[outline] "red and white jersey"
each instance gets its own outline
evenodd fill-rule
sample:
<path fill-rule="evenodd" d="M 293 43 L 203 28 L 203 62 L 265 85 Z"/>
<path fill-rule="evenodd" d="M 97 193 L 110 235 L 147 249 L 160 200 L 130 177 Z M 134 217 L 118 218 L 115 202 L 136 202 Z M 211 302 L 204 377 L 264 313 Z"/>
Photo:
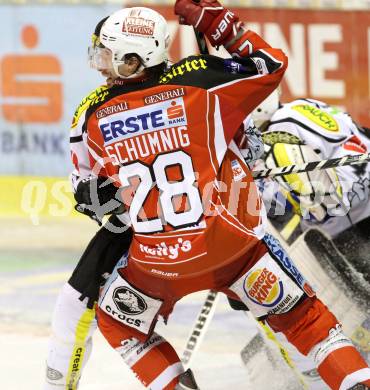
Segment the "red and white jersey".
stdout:
<path fill-rule="evenodd" d="M 144 81 L 139 85 L 124 85 L 110 88 L 104 102 L 89 107 L 86 117 L 88 143 L 92 166 L 102 167 L 122 188 L 122 196 L 128 207 L 133 229 L 135 233 L 130 250 L 129 265 L 153 276 L 166 279 L 176 279 L 213 273 L 239 258 L 264 235 L 261 223 L 261 202 L 250 172 L 232 138 L 245 118 L 280 83 L 288 61 L 282 51 L 270 48 L 266 43 L 266 47 L 241 60 L 225 60 L 212 56 L 191 56 L 175 64 L 157 79 Z"/>

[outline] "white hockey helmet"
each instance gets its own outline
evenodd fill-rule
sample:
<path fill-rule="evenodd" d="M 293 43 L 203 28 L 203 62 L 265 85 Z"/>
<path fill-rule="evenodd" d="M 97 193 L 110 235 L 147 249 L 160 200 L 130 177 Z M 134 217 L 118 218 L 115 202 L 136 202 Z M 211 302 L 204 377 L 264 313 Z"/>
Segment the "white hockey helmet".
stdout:
<path fill-rule="evenodd" d="M 167 60 L 167 52 L 169 44 L 169 35 L 167 22 L 162 15 L 151 9 L 143 7 L 133 7 L 119 10 L 112 14 L 104 23 L 100 32 L 100 42 L 112 52 L 112 61 L 113 69 L 117 76 L 124 77 L 118 73 L 118 67 L 125 62 L 125 56 L 128 54 L 135 54 L 140 57 L 142 64 L 137 73 L 148 67 L 152 67 L 161 63 Z"/>
<path fill-rule="evenodd" d="M 279 107 L 280 89 L 276 88 L 260 105 L 256 107 L 256 108 L 252 113 L 252 118 L 254 123 L 257 127 L 261 127 L 264 123 L 270 120 L 272 116 Z"/>

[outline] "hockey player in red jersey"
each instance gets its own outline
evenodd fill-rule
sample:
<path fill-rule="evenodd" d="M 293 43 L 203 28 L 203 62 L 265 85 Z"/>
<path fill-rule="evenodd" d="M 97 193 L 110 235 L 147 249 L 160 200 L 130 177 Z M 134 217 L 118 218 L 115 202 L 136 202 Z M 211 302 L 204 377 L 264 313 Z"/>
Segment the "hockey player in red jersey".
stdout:
<path fill-rule="evenodd" d="M 190 56 L 165 71 L 166 50 L 168 43 L 167 25 L 163 18 L 152 10 L 140 7 L 124 9 L 111 15 L 101 28 L 100 39 L 103 46 L 96 54 L 103 61 L 110 62 L 115 73 L 127 82 L 113 86 L 102 100 L 90 106 L 86 114 L 86 126 L 91 163 L 95 172 L 100 169 L 121 188 L 134 231 L 134 236 L 127 262 L 121 262 L 106 284 L 99 301 L 98 320 L 101 331 L 145 385 L 152 389 L 174 389 L 183 370 L 177 354 L 168 342 L 153 332 L 158 316 L 168 317 L 177 301 L 187 294 L 204 289 L 216 289 L 244 302 L 255 316 L 264 319 L 274 330 L 283 332 L 302 353 L 314 356 L 320 374 L 332 389 L 349 389 L 359 384 L 370 385 L 370 370 L 351 343 L 343 334 L 337 320 L 319 300 L 276 240 L 264 232 L 262 204 L 248 168 L 233 139 L 244 118 L 279 84 L 288 61 L 280 50 L 272 48 L 257 35 L 247 30 L 234 13 L 224 8 L 216 1 L 202 1 L 197 4 L 189 0 L 177 0 L 175 10 L 183 23 L 192 25 L 205 34 L 213 45 L 223 45 L 235 57 L 229 61 L 211 56 Z"/>

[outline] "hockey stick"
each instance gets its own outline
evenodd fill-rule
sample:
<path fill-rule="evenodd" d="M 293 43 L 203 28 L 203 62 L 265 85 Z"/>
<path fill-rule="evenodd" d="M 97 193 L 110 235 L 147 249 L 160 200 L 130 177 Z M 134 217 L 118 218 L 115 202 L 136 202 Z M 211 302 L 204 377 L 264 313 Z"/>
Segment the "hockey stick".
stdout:
<path fill-rule="evenodd" d="M 366 163 L 370 161 L 370 153 L 363 153 L 365 154 L 350 155 L 338 158 L 324 160 L 318 161 L 314 161 L 303 164 L 295 164 L 283 167 L 274 168 L 257 171 L 252 172 L 254 179 L 267 178 L 265 177 L 281 176 L 286 174 L 307 172 L 315 170 L 320 170 L 337 167 L 349 165 L 353 165 Z"/>
<path fill-rule="evenodd" d="M 198 47 L 200 54 L 209 54 L 209 52 L 206 40 L 204 34 L 199 31 L 194 27 L 193 28 L 193 29 L 196 39 Z M 194 0 L 195 3 L 200 3 L 200 0 Z"/>
<path fill-rule="evenodd" d="M 216 304 L 219 297 L 217 291 L 209 290 L 206 298 L 201 308 L 191 332 L 188 338 L 181 360 L 186 370 L 189 366 L 192 359 L 195 353 L 199 347 L 212 318 L 216 308 Z"/>
<path fill-rule="evenodd" d="M 200 32 L 194 28 L 193 27 L 196 38 L 200 54 L 209 54 L 209 52 L 205 38 L 203 33 Z"/>
<path fill-rule="evenodd" d="M 189 336 L 181 359 L 183 364 L 186 370 L 190 365 L 190 363 L 197 349 L 198 349 L 215 311 L 216 307 L 216 303 L 219 297 L 217 291 L 209 290 L 206 298 L 201 308 L 194 325 Z M 193 28 L 197 43 L 200 54 L 209 54 L 207 44 L 203 33 L 200 32 Z M 201 0 L 195 0 L 198 4 Z"/>

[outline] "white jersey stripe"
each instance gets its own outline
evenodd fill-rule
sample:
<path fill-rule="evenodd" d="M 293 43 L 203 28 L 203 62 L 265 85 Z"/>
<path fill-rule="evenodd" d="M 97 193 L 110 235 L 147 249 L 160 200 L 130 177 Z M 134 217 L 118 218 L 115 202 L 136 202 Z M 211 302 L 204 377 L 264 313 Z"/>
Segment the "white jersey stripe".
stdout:
<path fill-rule="evenodd" d="M 238 230 L 249 236 L 250 234 L 245 230 L 241 228 L 234 224 L 224 216 L 223 215 L 219 213 L 218 215 L 223 219 L 229 224 Z M 210 202 L 213 206 L 217 207 L 211 200 Z"/>
<path fill-rule="evenodd" d="M 254 231 L 248 228 L 244 225 L 233 215 L 229 212 L 229 211 L 221 201 L 222 200 L 218 197 L 221 203 L 220 206 L 224 209 L 226 213 L 230 218 L 231 219 L 235 221 L 235 223 L 238 223 L 241 229 L 243 229 L 248 235 L 255 236 L 255 235 Z"/>
<path fill-rule="evenodd" d="M 153 381 L 149 384 L 148 388 L 152 390 L 162 390 L 175 378 L 184 372 L 184 370 L 183 366 L 181 362 L 178 362 L 168 367 Z"/>
<path fill-rule="evenodd" d="M 215 133 L 214 146 L 216 153 L 217 160 L 220 167 L 227 148 L 226 140 L 225 139 L 224 130 L 221 113 L 220 109 L 219 98 L 216 94 L 215 108 L 214 113 Z"/>
<path fill-rule="evenodd" d="M 134 235 L 138 237 L 153 238 L 158 239 L 158 237 L 163 238 L 171 238 L 176 237 L 191 236 L 195 235 L 204 234 L 204 231 L 199 231 L 201 232 L 187 233 L 174 234 L 168 235 L 158 234 L 154 235 L 136 234 Z"/>
<path fill-rule="evenodd" d="M 215 174 L 217 177 L 217 170 L 214 164 L 213 158 L 212 155 L 210 141 L 211 143 L 210 136 L 210 127 L 209 118 L 210 100 L 210 96 L 208 93 L 207 98 L 207 145 L 209 153 L 210 160 Z"/>
<path fill-rule="evenodd" d="M 101 165 L 102 166 L 104 166 L 104 159 L 97 154 L 94 149 L 93 149 L 89 146 L 88 145 L 88 149 L 90 153 L 97 163 Z"/>
<path fill-rule="evenodd" d="M 349 375 L 346 376 L 344 380 L 343 380 L 339 389 L 340 390 L 346 390 L 364 381 L 369 380 L 370 380 L 370 368 L 364 368 L 362 369 L 354 372 Z"/>

